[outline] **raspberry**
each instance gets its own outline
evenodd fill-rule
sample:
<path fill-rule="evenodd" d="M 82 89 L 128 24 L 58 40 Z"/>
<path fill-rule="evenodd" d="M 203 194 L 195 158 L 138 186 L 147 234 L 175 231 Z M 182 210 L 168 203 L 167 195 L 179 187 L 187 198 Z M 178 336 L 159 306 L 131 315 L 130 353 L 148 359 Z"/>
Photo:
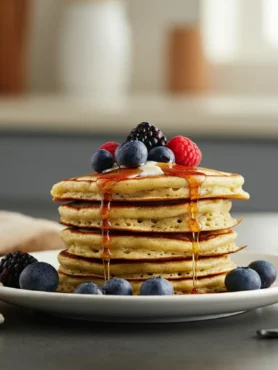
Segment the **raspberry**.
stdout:
<path fill-rule="evenodd" d="M 114 142 L 108 142 L 104 144 L 100 147 L 100 149 L 104 149 L 111 153 L 114 158 L 114 156 L 115 152 L 117 148 L 119 145 L 118 143 Z"/>
<path fill-rule="evenodd" d="M 175 160 L 177 164 L 182 165 L 193 167 L 198 166 L 201 161 L 202 157 L 202 153 L 198 147 L 193 141 L 188 138 L 181 136 L 176 136 L 170 140 L 166 146 L 173 151 L 175 156 Z"/>

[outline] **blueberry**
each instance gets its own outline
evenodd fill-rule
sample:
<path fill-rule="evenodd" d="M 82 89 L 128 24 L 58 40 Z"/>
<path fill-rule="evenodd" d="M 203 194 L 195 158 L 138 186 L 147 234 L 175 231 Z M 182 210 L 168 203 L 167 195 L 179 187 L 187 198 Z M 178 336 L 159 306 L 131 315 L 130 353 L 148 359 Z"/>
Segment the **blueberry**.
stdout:
<path fill-rule="evenodd" d="M 76 287 L 76 288 L 74 291 L 74 293 L 79 294 L 87 294 L 98 295 L 102 295 L 103 293 L 102 291 L 95 283 L 91 282 L 86 282 L 88 283 L 83 283 Z"/>
<path fill-rule="evenodd" d="M 113 278 L 105 282 L 102 288 L 106 293 L 108 295 L 132 295 L 133 291 L 131 284 L 126 280 L 121 278 Z"/>
<path fill-rule="evenodd" d="M 174 293 L 173 287 L 171 283 L 167 280 L 161 277 L 153 277 L 143 282 L 143 283 L 140 288 L 140 295 L 173 295 Z"/>
<path fill-rule="evenodd" d="M 263 260 L 257 260 L 248 265 L 250 266 L 249 267 L 254 270 L 258 273 L 261 279 L 261 289 L 264 289 L 269 287 L 273 284 L 276 279 L 277 273 L 276 269 L 273 264 L 267 261 Z"/>
<path fill-rule="evenodd" d="M 127 141 L 119 146 L 116 151 L 115 154 L 115 158 L 118 165 L 119 166 L 123 166 L 129 168 L 134 168 L 138 167 L 143 164 L 147 161 L 148 153 L 148 151 L 145 145 L 145 144 L 140 141 Z"/>
<path fill-rule="evenodd" d="M 225 280 L 225 284 L 227 291 L 233 292 L 240 291 L 253 290 L 260 289 L 261 287 L 261 281 L 260 277 L 256 271 L 248 267 L 237 267 L 229 272 L 226 276 Z"/>
<path fill-rule="evenodd" d="M 114 161 L 113 157 L 111 153 L 104 149 L 98 149 L 93 155 L 91 159 L 92 168 L 97 172 L 100 173 L 104 171 L 113 167 Z"/>
<path fill-rule="evenodd" d="M 22 272 L 19 279 L 19 284 L 21 289 L 33 290 L 53 292 L 57 290 L 59 280 L 57 271 L 53 266 L 47 263 L 43 262 L 37 262 L 27 266 Z"/>
<path fill-rule="evenodd" d="M 148 160 L 157 162 L 174 163 L 175 161 L 175 156 L 171 149 L 168 148 L 164 146 L 159 146 L 152 149 L 151 149 L 148 156 Z"/>

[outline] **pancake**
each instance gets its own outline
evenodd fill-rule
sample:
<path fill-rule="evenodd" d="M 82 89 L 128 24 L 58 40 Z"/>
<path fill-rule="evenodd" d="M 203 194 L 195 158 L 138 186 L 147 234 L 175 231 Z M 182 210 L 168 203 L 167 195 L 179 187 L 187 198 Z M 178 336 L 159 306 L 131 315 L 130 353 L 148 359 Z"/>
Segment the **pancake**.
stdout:
<path fill-rule="evenodd" d="M 76 287 L 82 283 L 89 282 L 93 282 L 100 286 L 104 285 L 104 280 L 100 277 L 96 277 L 80 275 L 68 275 L 64 272 L 58 270 L 59 278 L 59 285 L 57 291 L 67 293 L 73 292 Z M 226 291 L 225 284 L 225 279 L 226 273 L 211 276 L 198 279 L 195 283 L 198 294 L 211 293 L 218 293 Z M 193 281 L 192 279 L 188 279 L 172 280 L 171 278 L 167 279 L 172 283 L 174 290 L 174 294 L 191 294 L 192 291 Z M 128 279 L 133 288 L 133 294 L 138 295 L 140 287 L 143 281 Z"/>
<path fill-rule="evenodd" d="M 192 243 L 193 239 L 191 233 L 183 234 L 168 234 L 152 233 L 151 236 L 145 233 L 136 233 L 136 234 L 125 232 L 110 232 L 110 243 L 111 259 L 135 259 L 142 258 L 146 259 L 175 258 L 192 258 Z M 69 247 L 68 252 L 77 256 L 86 257 L 101 258 L 102 254 L 102 238 L 100 230 L 94 230 L 67 228 L 61 232 L 61 237 Z M 206 256 L 218 256 L 230 253 L 234 253 L 244 247 L 238 247 L 235 243 L 237 232 L 230 230 L 223 230 L 216 232 L 204 232 L 199 234 L 199 257 Z"/>
<path fill-rule="evenodd" d="M 148 278 L 153 275 L 158 275 L 167 278 L 177 279 L 193 277 L 192 258 L 182 258 L 178 259 L 171 257 L 167 258 L 153 259 L 152 260 L 140 258 L 132 260 L 122 259 L 111 259 L 110 268 L 111 277 L 115 276 L 135 279 Z M 69 274 L 89 274 L 96 276 L 103 277 L 103 263 L 101 259 L 93 258 L 87 258 L 74 255 L 65 250 L 59 253 L 58 259 L 61 266 L 59 270 Z M 229 255 L 223 255 L 223 256 L 199 258 L 196 268 L 197 277 L 219 274 L 228 271 L 235 266 Z"/>
<path fill-rule="evenodd" d="M 128 203 L 112 202 L 109 214 L 109 228 L 112 230 L 126 230 L 140 232 L 188 232 L 192 231 L 191 224 L 191 203 L 188 201 L 176 202 L 159 202 L 130 204 Z M 200 200 L 198 203 L 198 208 L 196 217 L 202 231 L 206 231 L 226 229 L 234 227 L 239 221 L 233 218 L 229 212 L 231 208 L 231 201 L 224 199 L 210 199 L 208 200 Z M 80 202 L 76 201 L 59 207 L 59 211 L 61 218 L 61 222 L 66 225 L 89 228 L 100 228 L 101 220 L 101 210 L 100 203 L 96 202 Z"/>
<path fill-rule="evenodd" d="M 122 168 L 100 174 L 94 173 L 61 181 L 53 186 L 51 193 L 55 201 L 88 200 L 93 201 L 102 199 L 103 195 L 103 187 L 109 183 L 112 200 L 127 201 L 154 200 L 179 199 L 191 199 L 191 190 L 190 179 L 194 179 L 200 182 L 200 189 L 198 197 L 201 199 L 214 198 L 249 199 L 249 194 L 241 188 L 244 183 L 244 179 L 241 175 L 204 168 L 192 168 L 171 164 L 150 162 L 138 169 L 126 169 Z"/>

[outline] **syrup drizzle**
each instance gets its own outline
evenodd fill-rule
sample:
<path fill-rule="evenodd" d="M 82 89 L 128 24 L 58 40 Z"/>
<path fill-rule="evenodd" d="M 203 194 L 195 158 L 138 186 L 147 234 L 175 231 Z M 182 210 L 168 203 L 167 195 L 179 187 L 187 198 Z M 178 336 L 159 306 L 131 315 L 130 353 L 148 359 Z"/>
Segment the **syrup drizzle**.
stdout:
<path fill-rule="evenodd" d="M 197 216 L 199 207 L 198 204 L 200 196 L 200 188 L 205 178 L 200 178 L 189 176 L 187 180 L 189 184 L 190 192 L 190 223 L 189 223 L 192 234 L 192 260 L 193 286 L 192 293 L 198 293 L 197 286 L 197 270 L 198 258 L 200 250 L 199 237 L 201 229 L 201 225 L 198 220 Z"/>
<path fill-rule="evenodd" d="M 110 245 L 110 227 L 111 225 L 109 217 L 110 213 L 111 201 L 110 196 L 108 199 L 107 196 L 103 196 L 101 203 L 101 221 L 102 243 L 102 252 L 101 257 L 103 262 L 104 272 L 104 279 L 105 281 L 110 279 L 110 260 L 111 256 Z"/>
<path fill-rule="evenodd" d="M 187 182 L 189 186 L 190 210 L 190 218 L 189 222 L 190 230 L 192 234 L 192 279 L 193 281 L 192 294 L 198 293 L 197 286 L 197 270 L 198 258 L 200 250 L 199 237 L 201 230 L 201 225 L 198 220 L 198 214 L 200 194 L 200 189 L 206 177 L 204 173 L 198 170 L 197 168 L 180 166 L 176 164 L 172 166 L 168 164 L 169 168 L 168 170 L 163 164 L 162 168 L 166 175 L 174 176 L 184 178 Z"/>
<path fill-rule="evenodd" d="M 198 203 L 200 196 L 200 188 L 206 177 L 204 173 L 193 167 L 187 167 L 175 164 L 157 163 L 157 165 L 161 168 L 165 175 L 183 178 L 186 180 L 189 186 L 190 210 L 190 219 L 189 224 L 192 235 L 192 265 L 193 281 L 192 294 L 198 293 L 197 288 L 197 269 L 198 257 L 200 249 L 199 242 L 199 235 L 201 230 L 201 226 L 197 218 L 199 208 Z M 101 205 L 100 209 L 101 215 L 101 222 L 100 226 L 102 234 L 102 252 L 101 256 L 103 261 L 104 271 L 104 280 L 110 280 L 110 261 L 111 257 L 110 244 L 110 229 L 111 225 L 110 218 L 110 213 L 112 197 L 112 190 L 115 184 L 121 181 L 138 177 L 142 171 L 138 169 L 118 169 L 104 174 L 98 178 L 97 183 L 102 195 Z"/>
<path fill-rule="evenodd" d="M 103 262 L 104 274 L 104 280 L 106 281 L 110 279 L 110 265 L 111 255 L 110 246 L 111 242 L 110 235 L 110 226 L 111 228 L 110 214 L 112 198 L 112 190 L 115 184 L 120 181 L 128 179 L 131 176 L 139 174 L 141 172 L 137 169 L 121 169 L 121 172 L 119 169 L 114 171 L 107 173 L 99 177 L 97 181 L 97 186 L 99 187 L 102 196 L 100 209 L 101 217 L 100 227 L 102 235 L 102 250 L 101 257 Z"/>

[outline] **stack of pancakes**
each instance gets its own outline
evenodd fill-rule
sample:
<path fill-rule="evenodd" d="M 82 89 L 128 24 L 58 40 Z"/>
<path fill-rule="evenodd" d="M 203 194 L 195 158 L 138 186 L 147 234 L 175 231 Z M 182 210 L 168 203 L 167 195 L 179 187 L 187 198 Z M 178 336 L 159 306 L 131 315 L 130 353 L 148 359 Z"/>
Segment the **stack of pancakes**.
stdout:
<path fill-rule="evenodd" d="M 243 176 L 202 168 L 191 168 L 168 164 L 148 163 L 138 169 L 116 169 L 100 174 L 96 173 L 62 181 L 53 186 L 51 193 L 55 201 L 65 202 L 59 208 L 62 223 L 67 226 L 61 235 L 68 248 L 59 254 L 59 291 L 71 292 L 80 284 L 91 280 L 101 286 L 104 282 L 105 274 L 104 262 L 109 262 L 110 276 L 127 279 L 132 285 L 134 294 L 138 294 L 142 282 L 150 277 L 161 276 L 167 279 L 172 283 L 176 294 L 189 293 L 194 289 L 201 293 L 225 291 L 224 279 L 228 271 L 236 267 L 229 255 L 244 248 L 236 245 L 237 233 L 231 229 L 239 222 L 230 215 L 231 199 L 248 199 L 249 195 L 242 188 L 244 181 Z"/>

